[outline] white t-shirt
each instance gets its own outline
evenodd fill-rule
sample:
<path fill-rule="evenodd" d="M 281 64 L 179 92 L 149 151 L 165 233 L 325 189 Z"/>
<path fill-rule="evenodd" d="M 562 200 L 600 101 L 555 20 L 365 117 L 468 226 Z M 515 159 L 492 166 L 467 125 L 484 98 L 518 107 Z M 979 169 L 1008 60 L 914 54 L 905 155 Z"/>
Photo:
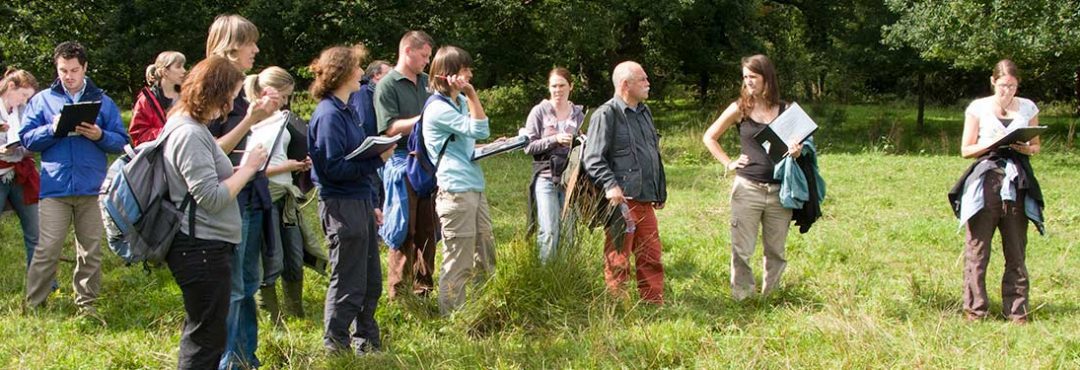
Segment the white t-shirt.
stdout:
<path fill-rule="evenodd" d="M 1 145 L 20 140 L 18 134 L 21 128 L 21 117 L 19 108 L 13 109 L 11 113 L 8 113 L 8 108 L 1 98 L 0 101 L 0 122 L 5 122 L 9 127 L 7 133 L 0 133 L 0 139 L 3 139 Z M 20 149 L 14 149 L 9 154 L 0 155 L 0 160 L 7 162 L 14 163 L 19 162 L 23 159 L 25 151 Z M 8 168 L 0 169 L 0 176 L 13 171 L 13 168 Z"/>
<path fill-rule="evenodd" d="M 1039 109 L 1031 100 L 1019 97 L 1014 97 L 1018 105 L 1018 112 L 1009 112 L 1009 117 L 1005 118 L 1013 120 L 1006 127 L 997 116 L 997 112 L 1000 110 L 995 102 L 995 98 L 992 96 L 974 100 L 968 107 L 965 112 L 966 115 L 975 117 L 979 119 L 978 144 L 985 144 L 994 140 L 1004 133 L 1006 129 L 1013 127 L 1018 127 L 1029 126 L 1032 119 L 1039 113 Z"/>

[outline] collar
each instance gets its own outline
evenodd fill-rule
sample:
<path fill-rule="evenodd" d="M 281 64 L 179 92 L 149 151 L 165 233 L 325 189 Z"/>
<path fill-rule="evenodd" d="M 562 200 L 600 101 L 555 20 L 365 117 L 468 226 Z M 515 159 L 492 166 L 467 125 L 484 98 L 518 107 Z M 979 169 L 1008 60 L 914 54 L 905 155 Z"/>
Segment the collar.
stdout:
<path fill-rule="evenodd" d="M 97 87 L 89 77 L 84 77 L 84 84 L 81 90 L 77 94 L 80 96 L 72 96 L 67 92 L 59 78 L 54 81 L 50 88 L 54 93 L 63 96 L 71 97 L 75 102 L 84 101 L 96 101 L 101 99 L 104 92 Z"/>
<path fill-rule="evenodd" d="M 629 107 L 628 103 L 623 100 L 620 96 L 616 95 L 614 99 L 616 107 L 623 111 L 628 110 L 635 113 L 640 113 L 646 109 L 644 102 L 639 102 L 636 107 Z"/>
<path fill-rule="evenodd" d="M 395 81 L 405 80 L 411 83 L 413 82 L 407 78 L 407 77 L 395 69 L 391 69 L 391 70 L 383 79 L 389 78 Z M 418 73 L 415 86 L 421 86 L 426 88 L 426 83 L 428 79 L 428 75 L 423 72 L 419 74 Z"/>
<path fill-rule="evenodd" d="M 326 96 L 326 99 L 330 99 L 334 107 L 340 111 L 346 111 L 350 109 L 349 105 L 345 102 L 341 101 L 337 96 L 331 93 Z"/>

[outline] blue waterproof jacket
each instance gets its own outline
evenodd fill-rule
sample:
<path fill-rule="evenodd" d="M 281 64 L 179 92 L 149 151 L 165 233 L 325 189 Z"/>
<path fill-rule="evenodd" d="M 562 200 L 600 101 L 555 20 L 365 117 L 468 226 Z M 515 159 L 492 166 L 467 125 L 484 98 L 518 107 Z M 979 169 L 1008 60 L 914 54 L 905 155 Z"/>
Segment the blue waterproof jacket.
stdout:
<path fill-rule="evenodd" d="M 102 129 L 102 135 L 99 140 L 93 141 L 83 136 L 54 137 L 53 118 L 59 115 L 64 105 L 74 103 L 64 90 L 61 81 L 57 80 L 47 89 L 39 92 L 29 101 L 19 134 L 22 144 L 29 150 L 41 153 L 41 198 L 98 195 L 108 166 L 106 153 L 121 153 L 129 139 L 117 105 L 87 78 L 86 86 L 80 101 L 101 101 L 102 105 L 95 123 Z"/>

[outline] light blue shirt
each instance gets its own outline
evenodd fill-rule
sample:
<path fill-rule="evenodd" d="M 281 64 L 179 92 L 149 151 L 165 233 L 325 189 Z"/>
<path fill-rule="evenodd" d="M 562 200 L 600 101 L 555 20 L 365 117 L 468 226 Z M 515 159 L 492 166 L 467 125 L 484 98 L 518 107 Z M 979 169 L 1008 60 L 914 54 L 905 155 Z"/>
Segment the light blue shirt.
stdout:
<path fill-rule="evenodd" d="M 436 176 L 439 188 L 452 193 L 471 192 L 483 192 L 485 186 L 483 173 L 479 165 L 472 161 L 476 140 L 490 137 L 489 119 L 472 120 L 464 95 L 459 94 L 456 99 L 457 104 L 454 106 L 440 99 L 432 102 L 423 113 L 423 131 L 425 146 L 431 160 L 438 165 Z M 446 144 L 446 150 L 440 162 L 439 153 Z M 448 140 L 454 134 L 455 140 Z"/>

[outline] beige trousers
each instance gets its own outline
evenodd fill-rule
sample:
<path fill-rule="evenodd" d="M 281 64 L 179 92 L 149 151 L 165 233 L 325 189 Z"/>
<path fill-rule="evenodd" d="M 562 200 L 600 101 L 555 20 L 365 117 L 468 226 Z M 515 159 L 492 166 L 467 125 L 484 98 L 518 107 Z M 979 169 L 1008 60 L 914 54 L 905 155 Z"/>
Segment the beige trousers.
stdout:
<path fill-rule="evenodd" d="M 762 294 L 767 294 L 779 286 L 781 276 L 786 266 L 785 253 L 785 244 L 793 212 L 780 204 L 779 195 L 780 184 L 759 183 L 737 176 L 733 184 L 730 203 L 732 212 L 731 225 L 731 240 L 732 244 L 731 263 L 731 277 L 732 295 L 737 300 L 742 300 L 752 295 L 755 290 L 755 282 L 749 260 L 755 249 L 759 227 L 761 231 L 764 256 L 764 270 Z"/>
<path fill-rule="evenodd" d="M 74 224 L 75 236 L 76 262 L 73 279 L 74 290 L 76 294 L 75 303 L 80 306 L 92 305 L 99 295 L 101 281 L 101 254 L 100 241 L 104 229 L 97 196 L 73 196 L 69 197 L 49 198 L 41 199 L 39 203 L 39 241 L 27 272 L 26 287 L 27 306 L 36 307 L 45 302 L 52 290 L 52 283 L 55 279 L 59 260 L 70 227 Z"/>
<path fill-rule="evenodd" d="M 443 259 L 439 281 L 439 293 L 438 300 L 441 313 L 445 315 L 452 312 L 464 304 L 466 283 L 471 282 L 479 282 L 485 277 L 495 272 L 495 246 L 492 228 L 492 223 L 486 198 L 483 193 L 475 192 L 450 193 L 439 189 L 435 202 L 436 210 L 440 220 L 444 242 L 443 251 Z"/>

